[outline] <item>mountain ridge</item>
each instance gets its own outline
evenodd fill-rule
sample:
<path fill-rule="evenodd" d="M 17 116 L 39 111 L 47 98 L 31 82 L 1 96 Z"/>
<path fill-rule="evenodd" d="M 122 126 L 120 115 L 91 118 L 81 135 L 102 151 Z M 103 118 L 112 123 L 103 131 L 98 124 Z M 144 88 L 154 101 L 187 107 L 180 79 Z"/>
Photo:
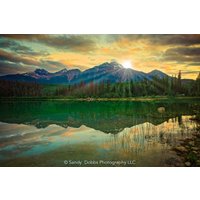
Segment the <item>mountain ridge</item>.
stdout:
<path fill-rule="evenodd" d="M 47 71 L 47 70 L 39 68 L 34 71 L 20 74 L 15 74 L 0 76 L 0 80 L 9 80 L 29 82 L 35 82 L 45 84 L 77 84 L 82 82 L 86 83 L 95 82 L 93 83 L 109 82 L 113 83 L 122 82 L 134 81 L 135 82 L 141 81 L 146 79 L 151 80 L 155 76 L 161 78 L 170 77 L 170 76 L 161 71 L 156 69 L 151 71 L 152 72 L 147 73 L 129 68 L 125 68 L 120 64 L 116 62 L 106 62 L 99 65 L 93 67 L 89 69 L 82 71 L 78 69 L 69 69 L 65 68 L 53 73 Z"/>

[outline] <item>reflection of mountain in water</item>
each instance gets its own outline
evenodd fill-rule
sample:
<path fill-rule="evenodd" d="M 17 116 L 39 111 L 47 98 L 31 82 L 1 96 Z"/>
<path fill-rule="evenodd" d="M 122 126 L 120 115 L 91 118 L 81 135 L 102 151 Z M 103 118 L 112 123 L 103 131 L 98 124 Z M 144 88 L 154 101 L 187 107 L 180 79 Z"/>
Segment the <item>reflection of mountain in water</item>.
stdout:
<path fill-rule="evenodd" d="M 181 115 L 189 115 L 193 114 L 190 104 L 182 102 L 183 103 L 171 103 L 167 102 L 163 103 L 155 102 L 65 102 L 53 101 L 29 102 L 23 101 L 25 102 L 1 102 L 0 107 L 0 121 L 10 123 L 18 123 L 34 125 L 38 128 L 44 128 L 51 124 L 55 124 L 59 125 L 63 127 L 79 127 L 83 125 L 102 131 L 106 133 L 111 133 L 115 134 L 123 130 L 124 128 L 129 127 L 146 122 L 149 122 L 155 125 L 161 124 L 162 123 L 170 118 L 178 117 L 181 124 Z M 162 106 L 167 110 L 163 113 L 158 113 L 158 108 Z"/>

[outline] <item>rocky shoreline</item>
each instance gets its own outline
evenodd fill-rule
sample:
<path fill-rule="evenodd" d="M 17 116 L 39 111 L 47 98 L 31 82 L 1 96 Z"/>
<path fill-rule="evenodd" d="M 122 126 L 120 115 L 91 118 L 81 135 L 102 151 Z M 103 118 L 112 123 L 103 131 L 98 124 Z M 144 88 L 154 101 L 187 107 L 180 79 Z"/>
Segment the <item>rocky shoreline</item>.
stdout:
<path fill-rule="evenodd" d="M 198 126 L 195 131 L 195 132 L 191 137 L 181 140 L 179 145 L 171 149 L 177 154 L 178 158 L 177 157 L 175 164 L 174 162 L 174 166 L 178 166 L 193 167 L 200 167 L 200 126 Z"/>

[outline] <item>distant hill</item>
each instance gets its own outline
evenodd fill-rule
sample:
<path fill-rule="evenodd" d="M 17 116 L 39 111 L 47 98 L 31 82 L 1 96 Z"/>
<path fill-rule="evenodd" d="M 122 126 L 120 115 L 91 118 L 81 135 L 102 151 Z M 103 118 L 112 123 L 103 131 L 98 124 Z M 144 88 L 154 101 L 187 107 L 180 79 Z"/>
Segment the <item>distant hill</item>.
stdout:
<path fill-rule="evenodd" d="M 137 71 L 129 68 L 125 68 L 120 64 L 116 62 L 111 62 L 109 63 L 107 62 L 100 65 L 91 68 L 81 72 L 79 69 L 75 69 L 67 70 L 66 68 L 54 73 L 51 73 L 44 69 L 36 69 L 35 71 L 26 73 L 18 74 L 5 75 L 0 77 L 0 80 L 8 80 L 28 82 L 34 82 L 44 84 L 75 84 L 83 82 L 86 83 L 94 82 L 95 83 L 108 82 L 113 83 L 122 82 L 126 82 L 131 81 L 138 82 L 146 79 L 149 80 L 156 76 L 159 78 L 169 77 L 168 75 L 158 70 L 154 70 L 148 73 L 145 73 L 141 71 Z"/>

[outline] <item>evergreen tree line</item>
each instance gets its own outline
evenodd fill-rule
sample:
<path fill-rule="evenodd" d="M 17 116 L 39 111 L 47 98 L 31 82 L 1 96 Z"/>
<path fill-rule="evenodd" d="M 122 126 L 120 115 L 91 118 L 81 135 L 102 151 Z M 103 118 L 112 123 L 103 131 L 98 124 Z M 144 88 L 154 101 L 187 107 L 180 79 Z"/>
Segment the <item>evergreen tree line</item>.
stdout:
<path fill-rule="evenodd" d="M 148 96 L 159 95 L 164 96 L 162 95 L 173 96 L 179 95 L 188 96 L 200 96 L 200 80 L 199 75 L 195 82 L 192 82 L 183 84 L 181 80 L 181 72 L 179 72 L 178 77 L 171 77 L 173 78 L 165 77 L 166 78 L 153 77 L 152 80 L 145 80 L 138 82 L 134 82 L 132 81 L 124 83 L 115 83 L 105 82 L 97 84 L 93 82 L 86 84 L 84 82 L 75 85 L 61 86 L 56 89 L 55 96 L 65 96 L 82 98 L 89 97 L 93 97 L 116 98 L 130 97 L 141 96 Z"/>
<path fill-rule="evenodd" d="M 96 98 L 100 97 L 105 98 L 121 98 L 141 96 L 157 96 L 155 95 L 164 96 L 173 96 L 177 95 L 190 96 L 200 96 L 200 74 L 195 81 L 182 84 L 184 83 L 181 80 L 181 74 L 179 71 L 178 78 L 174 77 L 170 78 L 169 77 L 161 78 L 155 76 L 150 80 L 145 80 L 138 82 L 133 82 L 133 81 L 122 83 L 117 83 L 103 82 L 98 84 L 93 81 L 88 84 L 81 82 L 80 84 L 70 85 L 61 85 L 54 87 L 53 91 L 47 92 L 47 85 L 42 85 L 35 83 L 29 83 L 12 81 L 8 81 L 0 80 L 0 96 L 23 97 L 34 96 L 32 97 L 53 96 L 57 96 L 79 98 L 83 98 L 92 97 Z"/>
<path fill-rule="evenodd" d="M 29 83 L 14 81 L 0 80 L 0 96 L 7 97 L 21 97 L 38 96 L 42 96 L 42 86 L 36 83 Z"/>

